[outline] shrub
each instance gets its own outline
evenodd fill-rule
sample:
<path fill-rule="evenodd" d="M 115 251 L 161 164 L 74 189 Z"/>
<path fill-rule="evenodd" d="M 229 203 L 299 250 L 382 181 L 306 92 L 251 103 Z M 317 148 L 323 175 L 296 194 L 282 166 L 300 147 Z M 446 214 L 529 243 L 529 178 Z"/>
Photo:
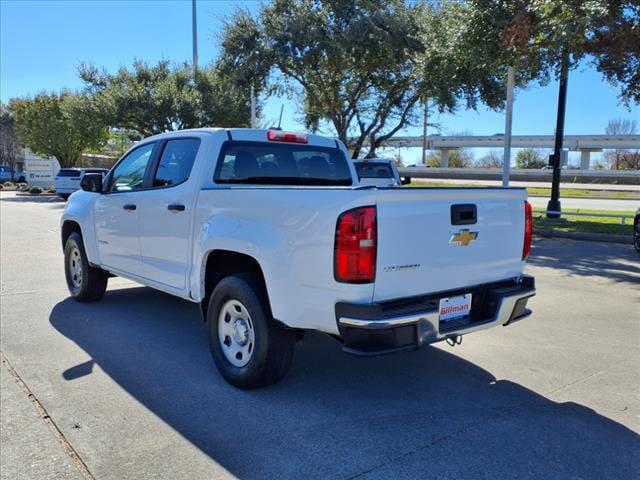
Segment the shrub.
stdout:
<path fill-rule="evenodd" d="M 12 182 L 8 181 L 6 181 L 3 186 L 6 188 L 10 188 L 14 187 L 14 184 Z"/>
<path fill-rule="evenodd" d="M 35 195 L 42 193 L 42 188 L 38 186 L 33 186 L 29 189 L 29 193 L 33 194 L 37 194 Z"/>

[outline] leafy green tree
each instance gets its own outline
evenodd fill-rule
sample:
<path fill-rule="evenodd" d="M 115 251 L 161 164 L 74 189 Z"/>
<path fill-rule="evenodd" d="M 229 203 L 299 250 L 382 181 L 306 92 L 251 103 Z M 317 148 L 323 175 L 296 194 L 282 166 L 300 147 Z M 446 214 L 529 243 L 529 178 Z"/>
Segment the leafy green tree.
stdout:
<path fill-rule="evenodd" d="M 520 84 L 535 80 L 545 83 L 551 78 L 560 75 L 584 62 L 593 65 L 611 82 L 620 86 L 620 99 L 625 103 L 640 102 L 640 5 L 637 0 L 522 0 L 510 2 L 497 2 L 493 0 L 468 0 L 459 7 L 466 11 L 467 22 L 464 36 L 470 48 L 485 53 L 480 57 L 501 69 L 508 65 L 514 65 Z"/>
<path fill-rule="evenodd" d="M 495 108 L 503 104 L 504 90 L 501 74 L 461 45 L 459 23 L 466 18 L 458 2 L 422 3 L 405 0 L 273 0 L 262 8 L 258 19 L 254 20 L 245 12 L 239 12 L 227 23 L 222 42 L 221 62 L 227 71 L 235 71 L 239 81 L 250 81 L 262 87 L 271 78 L 272 88 L 288 92 L 290 96 L 300 98 L 299 104 L 307 127 L 315 131 L 329 126 L 351 149 L 356 158 L 368 144 L 368 157 L 375 156 L 377 148 L 403 128 L 416 122 L 418 107 L 426 98 L 441 111 L 454 109 L 460 98 L 473 108 L 480 100 Z"/>
<path fill-rule="evenodd" d="M 79 75 L 85 83 L 87 92 L 93 95 L 105 122 L 112 128 L 134 130 L 144 137 L 173 130 L 211 126 L 247 126 L 250 119 L 249 92 L 242 90 L 216 66 L 200 69 L 194 75 L 191 67 L 186 64 L 174 66 L 167 60 L 163 60 L 154 66 L 142 61 L 135 61 L 132 69 L 122 68 L 114 75 L 85 64 L 80 66 Z"/>
<path fill-rule="evenodd" d="M 0 163 L 9 167 L 11 175 L 11 181 L 15 181 L 15 176 L 16 164 L 18 159 L 20 146 L 15 133 L 14 122 L 13 116 L 4 103 L 0 103 Z"/>
<path fill-rule="evenodd" d="M 100 148 L 106 140 L 107 130 L 99 115 L 93 98 L 87 95 L 73 93 L 66 90 L 59 93 L 42 93 L 34 97 L 16 98 L 10 101 L 9 108 L 14 118 L 16 135 L 20 142 L 31 149 L 34 153 L 56 157 L 62 167 L 71 167 L 75 165 L 85 149 Z"/>
<path fill-rule="evenodd" d="M 530 148 L 526 148 L 518 151 L 518 152 L 515 158 L 516 168 L 521 169 L 540 169 L 547 165 L 547 160 L 546 162 L 541 153 L 536 150 Z"/>

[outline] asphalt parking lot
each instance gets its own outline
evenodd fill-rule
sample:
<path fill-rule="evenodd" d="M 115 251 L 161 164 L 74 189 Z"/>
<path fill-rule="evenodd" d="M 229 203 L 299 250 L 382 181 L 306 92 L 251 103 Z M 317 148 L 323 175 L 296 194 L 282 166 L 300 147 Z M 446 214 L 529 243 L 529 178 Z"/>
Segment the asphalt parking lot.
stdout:
<path fill-rule="evenodd" d="M 470 335 L 455 349 L 442 344 L 416 352 L 364 359 L 345 355 L 336 341 L 321 335 L 308 335 L 296 354 L 289 376 L 280 384 L 260 391 L 242 392 L 225 384 L 213 365 L 197 306 L 116 277 L 101 304 L 79 304 L 67 298 L 57 223 L 65 203 L 47 197 L 33 198 L 2 192 L 0 205 L 1 227 L 1 270 L 0 325 L 2 416 L 0 468 L 3 479 L 77 478 L 122 479 L 288 478 L 323 479 L 456 478 L 637 479 L 640 468 L 640 259 L 631 246 L 538 238 L 527 270 L 537 277 L 538 295 L 529 303 L 535 315 L 517 324 Z"/>

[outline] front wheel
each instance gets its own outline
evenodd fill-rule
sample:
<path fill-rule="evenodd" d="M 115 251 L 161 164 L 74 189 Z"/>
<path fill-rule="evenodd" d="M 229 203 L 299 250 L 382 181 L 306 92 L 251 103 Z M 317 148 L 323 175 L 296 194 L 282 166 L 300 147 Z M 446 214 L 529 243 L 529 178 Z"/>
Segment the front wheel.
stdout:
<path fill-rule="evenodd" d="M 106 290 L 108 278 L 108 272 L 90 265 L 87 258 L 82 238 L 79 233 L 74 232 L 70 235 L 65 244 L 64 252 L 65 260 L 65 275 L 68 289 L 72 297 L 81 302 L 91 302 L 100 300 L 103 297 Z"/>
<path fill-rule="evenodd" d="M 207 311 L 210 347 L 213 358 L 218 369 L 227 382 L 241 389 L 253 389 L 276 383 L 286 375 L 292 361 L 295 339 L 294 333 L 276 324 L 270 314 L 265 293 L 254 279 L 248 276 L 238 275 L 224 278 L 218 284 L 212 293 Z"/>

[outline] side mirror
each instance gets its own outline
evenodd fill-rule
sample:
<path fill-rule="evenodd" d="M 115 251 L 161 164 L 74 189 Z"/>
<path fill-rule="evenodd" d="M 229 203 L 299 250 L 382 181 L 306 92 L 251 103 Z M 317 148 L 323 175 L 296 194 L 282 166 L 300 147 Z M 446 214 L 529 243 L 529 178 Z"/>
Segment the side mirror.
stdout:
<path fill-rule="evenodd" d="M 411 184 L 411 177 L 403 177 L 405 178 L 401 178 L 401 185 L 406 185 Z"/>
<path fill-rule="evenodd" d="M 102 193 L 102 186 L 103 178 L 102 174 L 98 173 L 86 173 L 83 177 L 80 184 L 82 190 L 89 192 Z"/>

